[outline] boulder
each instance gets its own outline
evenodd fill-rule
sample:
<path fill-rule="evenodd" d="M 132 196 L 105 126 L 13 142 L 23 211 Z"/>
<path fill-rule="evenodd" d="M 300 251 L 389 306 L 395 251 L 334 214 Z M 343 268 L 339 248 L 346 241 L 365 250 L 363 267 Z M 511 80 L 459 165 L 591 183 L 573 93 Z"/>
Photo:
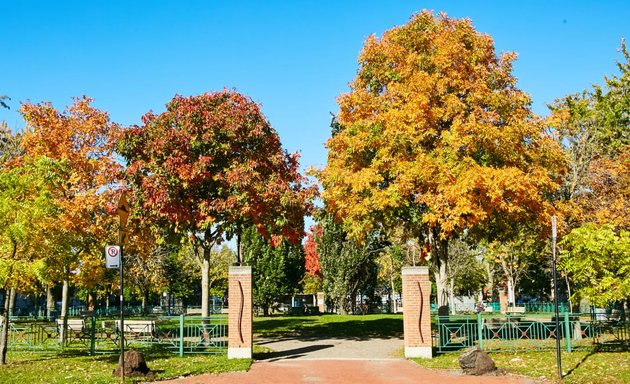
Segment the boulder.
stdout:
<path fill-rule="evenodd" d="M 495 374 L 497 370 L 495 363 L 484 351 L 476 347 L 472 347 L 465 350 L 459 357 L 459 363 L 465 374 L 476 375 Z"/>
<path fill-rule="evenodd" d="M 129 350 L 124 353 L 124 373 L 125 377 L 149 376 L 150 378 L 153 374 L 148 367 L 144 358 L 142 354 L 135 350 Z M 121 373 L 121 362 L 119 357 L 118 365 L 113 373 L 115 377 L 116 376 L 120 377 Z"/>

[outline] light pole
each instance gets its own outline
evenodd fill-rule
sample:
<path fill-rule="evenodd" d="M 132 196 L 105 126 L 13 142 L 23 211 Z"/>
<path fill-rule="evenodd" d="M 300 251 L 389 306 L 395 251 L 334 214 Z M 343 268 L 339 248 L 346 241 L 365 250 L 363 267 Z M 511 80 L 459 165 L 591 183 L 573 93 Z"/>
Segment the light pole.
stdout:
<path fill-rule="evenodd" d="M 560 334 L 559 319 L 558 289 L 557 287 L 558 283 L 557 277 L 556 258 L 556 251 L 557 229 L 556 217 L 555 215 L 551 217 L 552 225 L 552 264 L 553 276 L 554 296 L 555 318 L 556 344 L 557 366 L 559 379 L 563 378 L 561 363 Z M 565 337 L 569 337 L 566 334 Z"/>

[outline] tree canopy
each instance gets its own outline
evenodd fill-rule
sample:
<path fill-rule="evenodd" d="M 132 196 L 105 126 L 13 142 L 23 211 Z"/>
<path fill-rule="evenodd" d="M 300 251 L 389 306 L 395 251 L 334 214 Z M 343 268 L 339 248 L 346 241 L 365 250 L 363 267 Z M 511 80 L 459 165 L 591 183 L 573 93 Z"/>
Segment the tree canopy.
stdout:
<path fill-rule="evenodd" d="M 408 23 L 385 32 L 381 38 L 369 36 L 360 55 L 357 77 L 350 84 L 351 90 L 339 97 L 339 132 L 327 141 L 328 163 L 319 175 L 324 188 L 323 195 L 325 202 L 355 238 L 378 227 L 391 228 L 402 225 L 413 236 L 425 239 L 431 244 L 434 267 L 438 269 L 438 300 L 441 305 L 446 299 L 444 292 L 447 239 L 466 229 L 492 228 L 495 234 L 510 233 L 515 223 L 543 224 L 554 211 L 546 197 L 558 188 L 564 159 L 560 146 L 544 131 L 543 126 L 530 110 L 530 97 L 516 87 L 516 79 L 511 75 L 515 53 L 496 55 L 491 37 L 476 31 L 469 19 L 454 19 L 424 11 L 413 16 Z"/>
<path fill-rule="evenodd" d="M 278 235 L 296 242 L 303 237 L 303 218 L 309 209 L 309 199 L 314 189 L 305 187 L 305 180 L 298 172 L 298 154 L 289 154 L 282 149 L 279 136 L 264 117 L 258 105 L 249 98 L 236 92 L 224 90 L 190 97 L 175 96 L 166 106 L 166 111 L 160 114 L 150 112 L 143 116 L 143 125 L 132 127 L 124 132 L 118 143 L 118 150 L 128 162 L 127 177 L 131 186 L 136 190 L 141 209 L 152 213 L 157 223 L 190 240 L 202 269 L 202 312 L 207 316 L 207 274 L 212 247 L 227 238 L 237 235 L 246 225 L 254 225 L 261 233 Z"/>

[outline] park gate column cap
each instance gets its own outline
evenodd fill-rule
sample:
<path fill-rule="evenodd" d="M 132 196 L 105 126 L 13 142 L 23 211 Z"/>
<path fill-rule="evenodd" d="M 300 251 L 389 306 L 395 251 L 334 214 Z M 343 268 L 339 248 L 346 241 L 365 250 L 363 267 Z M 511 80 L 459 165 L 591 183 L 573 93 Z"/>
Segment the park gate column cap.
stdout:
<path fill-rule="evenodd" d="M 252 267 L 250 266 L 230 266 L 229 269 L 229 274 L 232 275 L 243 275 L 252 274 Z"/>
<path fill-rule="evenodd" d="M 416 266 L 414 267 L 411 266 L 407 267 L 403 267 L 402 270 L 402 275 L 428 275 L 429 273 L 429 267 L 427 266 Z"/>

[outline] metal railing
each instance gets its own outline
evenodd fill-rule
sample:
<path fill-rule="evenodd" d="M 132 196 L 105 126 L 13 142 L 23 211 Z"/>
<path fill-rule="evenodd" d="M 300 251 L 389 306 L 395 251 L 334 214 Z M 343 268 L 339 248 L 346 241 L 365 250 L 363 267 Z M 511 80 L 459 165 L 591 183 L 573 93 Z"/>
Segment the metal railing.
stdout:
<path fill-rule="evenodd" d="M 65 340 L 62 341 L 61 332 L 63 320 L 51 321 L 13 320 L 9 322 L 8 350 L 23 350 L 49 352 L 72 350 L 85 351 L 92 355 L 103 353 L 117 353 L 120 349 L 120 322 L 112 317 L 86 316 L 80 318 L 69 318 L 65 330 Z M 181 315 L 177 316 L 150 317 L 125 321 L 124 343 L 127 348 L 142 348 L 151 347 L 164 348 L 180 355 L 202 353 L 227 353 L 227 315 L 216 315 L 208 317 Z"/>
<path fill-rule="evenodd" d="M 434 348 L 440 353 L 460 350 L 464 348 L 476 346 L 486 351 L 551 350 L 555 348 L 556 338 L 560 338 L 562 348 L 569 352 L 576 349 L 591 348 L 595 345 L 603 347 L 613 345 L 630 346 L 630 325 L 629 321 L 609 320 L 598 320 L 590 314 L 572 314 L 565 312 L 560 317 L 557 329 L 554 317 L 537 314 L 497 315 L 480 314 L 467 316 L 436 316 L 432 328 Z"/>

